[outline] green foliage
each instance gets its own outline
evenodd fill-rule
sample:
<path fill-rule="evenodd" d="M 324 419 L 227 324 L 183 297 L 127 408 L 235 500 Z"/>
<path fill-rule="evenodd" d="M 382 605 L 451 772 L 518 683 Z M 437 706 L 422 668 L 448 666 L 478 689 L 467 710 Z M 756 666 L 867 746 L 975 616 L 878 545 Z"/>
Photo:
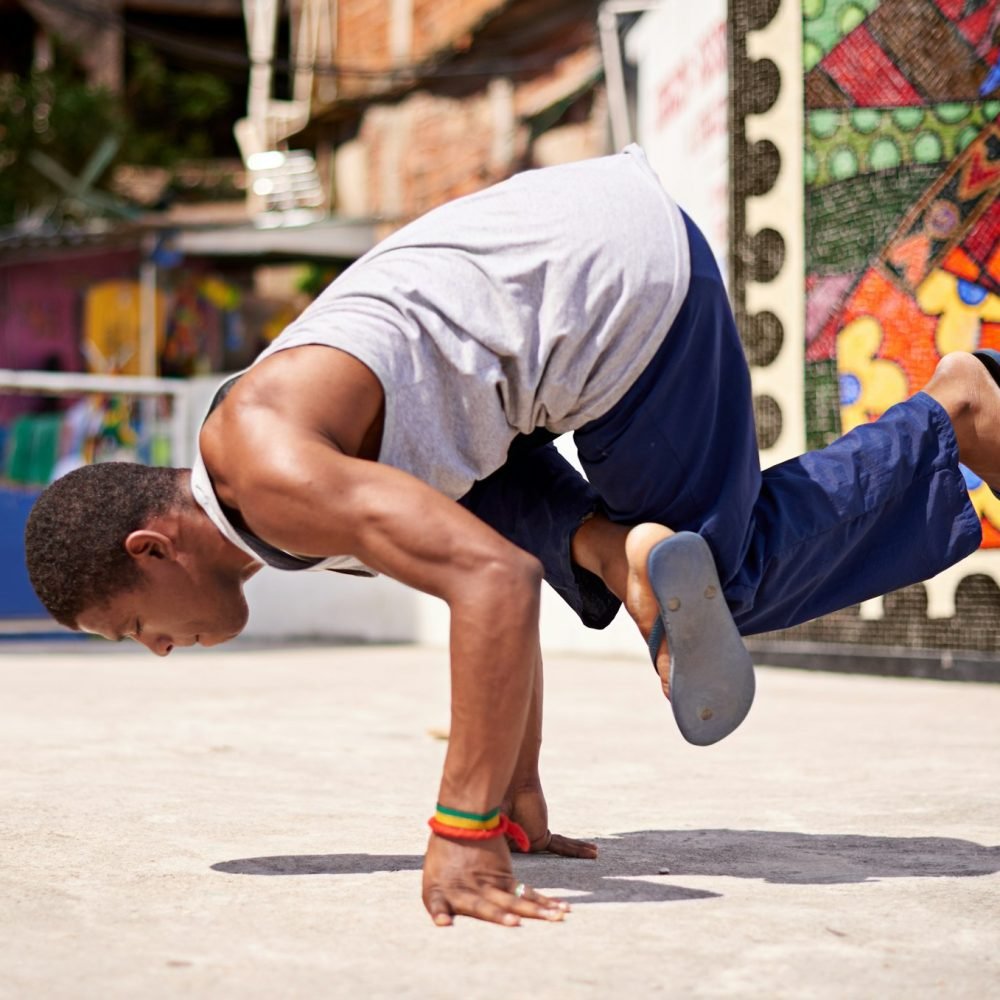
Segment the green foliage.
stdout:
<path fill-rule="evenodd" d="M 123 98 L 89 86 L 72 67 L 72 60 L 61 52 L 52 69 L 22 77 L 11 74 L 0 75 L 0 227 L 58 200 L 59 191 L 31 165 L 29 154 L 34 150 L 45 153 L 76 178 L 102 140 L 112 134 L 123 141 L 115 162 L 172 168 L 182 160 L 208 158 L 214 153 L 211 129 L 226 114 L 232 99 L 230 87 L 211 73 L 170 70 L 150 47 L 138 44 L 130 49 L 127 87 Z M 109 169 L 95 186 L 104 189 L 111 173 Z"/>
<path fill-rule="evenodd" d="M 311 263 L 303 267 L 296 282 L 296 290 L 314 298 L 320 294 L 340 273 L 340 269 L 334 266 Z"/>
<path fill-rule="evenodd" d="M 74 176 L 80 173 L 101 139 L 108 135 L 120 134 L 124 125 L 117 100 L 105 91 L 90 88 L 66 70 L 56 69 L 22 78 L 12 75 L 0 75 L 0 225 L 8 224 L 32 210 L 55 200 L 57 191 L 28 161 L 32 149 L 48 154 Z"/>
<path fill-rule="evenodd" d="M 168 69 L 159 57 L 148 45 L 138 44 L 130 47 L 130 67 L 126 98 L 131 127 L 127 135 L 121 157 L 123 161 L 139 165 L 171 167 L 182 160 L 205 158 L 213 154 L 211 138 L 206 129 L 231 103 L 230 87 L 215 75 L 204 72 L 178 72 Z"/>

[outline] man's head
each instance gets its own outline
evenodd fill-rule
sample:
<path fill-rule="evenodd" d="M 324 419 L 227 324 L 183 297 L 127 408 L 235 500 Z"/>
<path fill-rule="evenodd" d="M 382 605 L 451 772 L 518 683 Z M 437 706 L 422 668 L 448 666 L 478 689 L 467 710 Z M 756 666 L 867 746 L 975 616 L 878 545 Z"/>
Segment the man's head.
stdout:
<path fill-rule="evenodd" d="M 103 463 L 78 469 L 51 484 L 38 499 L 29 517 L 25 535 L 27 568 L 33 587 L 50 614 L 61 624 L 116 639 L 131 636 L 162 656 L 176 645 L 216 644 L 234 636 L 244 627 L 248 613 L 242 591 L 246 563 L 221 536 L 190 496 L 188 470 L 149 467 L 130 463 Z"/>

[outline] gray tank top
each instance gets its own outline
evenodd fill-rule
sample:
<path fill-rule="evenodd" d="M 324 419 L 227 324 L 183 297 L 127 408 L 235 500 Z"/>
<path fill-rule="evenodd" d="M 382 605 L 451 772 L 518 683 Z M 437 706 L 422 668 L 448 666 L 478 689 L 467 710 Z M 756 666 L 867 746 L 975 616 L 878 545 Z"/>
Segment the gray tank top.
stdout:
<path fill-rule="evenodd" d="M 618 155 L 525 172 L 493 187 L 439 207 L 393 234 L 345 271 L 254 361 L 300 345 L 328 345 L 353 355 L 375 373 L 385 391 L 385 417 L 379 461 L 410 473 L 456 500 L 505 463 L 513 439 L 539 431 L 556 435 L 579 428 L 607 412 L 640 375 L 669 331 L 686 295 L 690 278 L 690 256 L 682 213 L 663 189 L 640 148 L 633 145 Z M 199 453 L 191 475 L 195 498 L 225 536 L 253 556 L 279 568 L 366 570 L 348 555 L 284 565 L 233 523 L 219 503 Z"/>
<path fill-rule="evenodd" d="M 690 258 L 682 214 L 664 191 L 640 148 L 633 145 L 618 155 L 522 173 L 503 183 L 439 207 L 393 234 L 345 271 L 256 360 L 296 346 L 322 344 L 342 349 L 368 366 L 384 386 L 386 409 L 379 461 L 409 472 L 454 499 L 504 464 L 513 438 L 543 428 L 557 435 L 578 428 L 608 411 L 627 391 L 657 350 L 682 305 L 690 278 Z"/>

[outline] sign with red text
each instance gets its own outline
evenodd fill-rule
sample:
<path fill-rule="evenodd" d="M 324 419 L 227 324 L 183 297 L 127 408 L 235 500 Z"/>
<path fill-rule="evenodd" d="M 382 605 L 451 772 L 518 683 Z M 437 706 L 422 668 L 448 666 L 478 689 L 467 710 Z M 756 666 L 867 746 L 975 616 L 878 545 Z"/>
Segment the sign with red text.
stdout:
<path fill-rule="evenodd" d="M 700 0 L 695 5 L 686 0 L 666 0 L 661 7 L 644 14 L 626 38 L 626 52 L 638 69 L 637 138 L 669 193 L 704 231 L 725 277 L 727 270 L 729 243 L 729 181 L 727 0 Z"/>

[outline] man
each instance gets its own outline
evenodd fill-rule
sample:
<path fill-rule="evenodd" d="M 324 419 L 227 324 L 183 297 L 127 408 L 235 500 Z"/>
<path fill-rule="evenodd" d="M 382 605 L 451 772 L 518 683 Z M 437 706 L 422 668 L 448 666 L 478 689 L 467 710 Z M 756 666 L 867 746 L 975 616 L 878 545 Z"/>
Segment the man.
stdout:
<path fill-rule="evenodd" d="M 513 881 L 506 832 L 524 847 L 588 858 L 594 846 L 550 835 L 537 767 L 541 728 L 540 583 L 543 575 L 591 627 L 605 626 L 623 602 L 650 646 L 657 672 L 687 738 L 704 743 L 719 739 L 742 721 L 753 695 L 753 671 L 737 636 L 793 624 L 932 575 L 977 548 L 980 530 L 958 462 L 1000 487 L 1000 393 L 981 357 L 945 357 L 925 391 L 825 449 L 759 472 L 748 373 L 721 280 L 702 235 L 666 195 L 637 147 L 617 156 L 527 173 L 436 210 L 392 236 L 341 276 L 246 372 L 224 384 L 202 429 L 194 470 L 158 470 L 126 465 L 87 467 L 53 484 L 37 503 L 27 530 L 28 565 L 37 591 L 58 621 L 111 638 L 131 637 L 162 656 L 178 645 L 215 645 L 238 634 L 247 617 L 241 586 L 261 565 L 382 572 L 448 602 L 451 615 L 452 716 L 449 746 L 424 867 L 423 902 L 438 925 L 461 913 L 512 925 L 524 917 L 561 919 L 565 907 Z M 572 430 L 589 484 L 558 456 L 550 438 Z"/>

